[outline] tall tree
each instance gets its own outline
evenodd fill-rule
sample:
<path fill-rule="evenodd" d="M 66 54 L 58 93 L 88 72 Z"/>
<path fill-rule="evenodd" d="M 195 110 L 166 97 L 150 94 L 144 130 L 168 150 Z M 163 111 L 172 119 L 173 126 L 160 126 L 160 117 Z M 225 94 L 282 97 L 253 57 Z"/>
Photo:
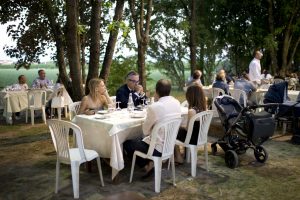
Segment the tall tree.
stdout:
<path fill-rule="evenodd" d="M 67 50 L 67 54 L 69 62 L 71 78 L 72 78 L 73 90 L 73 100 L 75 101 L 79 101 L 82 99 L 83 95 L 82 77 L 81 74 L 80 55 L 78 45 L 78 39 L 79 41 L 78 34 L 78 0 L 66 0 L 66 14 L 67 18 L 66 27 L 66 34 Z"/>
<path fill-rule="evenodd" d="M 147 0 L 147 3 L 145 4 L 144 0 L 141 0 L 137 2 L 134 0 L 129 0 L 129 5 L 134 25 L 135 29 L 135 33 L 138 47 L 138 61 L 137 61 L 139 76 L 140 74 L 140 82 L 144 88 L 145 90 L 146 88 L 146 63 L 145 65 L 146 52 L 149 42 L 150 22 L 152 13 L 153 1 L 154 0 Z M 147 11 L 145 12 L 145 6 Z"/>
<path fill-rule="evenodd" d="M 92 9 L 91 14 L 90 36 L 91 34 L 90 54 L 89 69 L 86 84 L 87 86 L 88 84 L 89 80 L 93 78 L 97 78 L 99 74 L 100 50 L 100 29 L 101 9 L 101 0 L 91 0 Z M 86 87 L 86 93 L 88 93 L 89 92 L 88 87 Z"/>
<path fill-rule="evenodd" d="M 120 25 L 122 22 L 122 18 L 124 6 L 124 0 L 117 0 L 116 2 L 115 13 L 113 19 L 113 25 L 110 31 L 110 33 L 107 45 L 101 71 L 100 74 L 100 78 L 104 79 L 105 81 L 106 82 L 107 82 L 110 71 L 110 69 L 112 62 L 113 57 L 116 44 L 118 35 L 119 33 Z"/>

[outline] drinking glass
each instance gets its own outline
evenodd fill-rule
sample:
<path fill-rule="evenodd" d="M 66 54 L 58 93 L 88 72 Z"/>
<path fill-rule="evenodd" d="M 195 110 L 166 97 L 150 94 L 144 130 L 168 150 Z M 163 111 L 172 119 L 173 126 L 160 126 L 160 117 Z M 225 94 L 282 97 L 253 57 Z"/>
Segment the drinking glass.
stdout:
<path fill-rule="evenodd" d="M 112 103 L 113 104 L 108 104 L 108 112 L 110 113 L 114 112 L 116 106 Z"/>
<path fill-rule="evenodd" d="M 121 102 L 118 101 L 116 102 L 117 106 L 116 110 L 118 111 L 122 110 L 121 109 L 119 105 Z"/>

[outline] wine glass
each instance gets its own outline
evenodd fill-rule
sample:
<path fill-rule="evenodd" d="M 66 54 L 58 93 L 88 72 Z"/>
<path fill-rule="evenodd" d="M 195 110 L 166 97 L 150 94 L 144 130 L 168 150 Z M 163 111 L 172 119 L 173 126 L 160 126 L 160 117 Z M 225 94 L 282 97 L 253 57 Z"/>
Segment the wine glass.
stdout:
<path fill-rule="evenodd" d="M 117 106 L 116 110 L 118 111 L 122 110 L 121 109 L 119 105 L 121 102 L 118 101 L 116 102 Z"/>

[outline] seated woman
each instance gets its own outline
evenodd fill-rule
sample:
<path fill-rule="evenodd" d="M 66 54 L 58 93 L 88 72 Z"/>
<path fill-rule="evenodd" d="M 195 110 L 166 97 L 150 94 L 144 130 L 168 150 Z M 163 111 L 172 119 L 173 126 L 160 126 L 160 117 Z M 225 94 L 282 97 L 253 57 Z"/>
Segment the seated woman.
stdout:
<path fill-rule="evenodd" d="M 81 102 L 80 108 L 79 110 L 79 114 L 93 115 L 98 110 L 100 110 L 104 108 L 104 107 L 108 107 L 108 104 L 112 104 L 113 103 L 110 98 L 103 80 L 101 79 L 95 78 L 90 80 L 88 86 L 90 91 L 88 95 L 84 96 Z"/>
<path fill-rule="evenodd" d="M 189 87 L 188 88 L 186 94 L 186 99 L 188 103 L 189 107 L 188 114 L 187 126 L 188 124 L 190 119 L 199 112 L 207 110 L 205 94 L 201 86 L 196 84 Z M 197 143 L 199 130 L 200 122 L 196 121 L 194 124 L 191 138 L 190 143 L 191 144 L 196 145 Z M 177 139 L 183 142 L 185 142 L 185 137 L 186 139 L 187 132 L 186 128 L 182 127 L 181 127 L 178 132 Z M 183 163 L 183 158 L 180 152 L 179 146 L 177 144 L 175 147 L 175 161 L 178 163 Z"/>
<path fill-rule="evenodd" d="M 225 75 L 224 78 L 221 74 L 217 74 L 216 79 L 212 86 L 214 88 L 219 88 L 223 90 L 224 90 L 225 94 L 229 94 L 229 85 L 224 81 L 225 79 Z"/>

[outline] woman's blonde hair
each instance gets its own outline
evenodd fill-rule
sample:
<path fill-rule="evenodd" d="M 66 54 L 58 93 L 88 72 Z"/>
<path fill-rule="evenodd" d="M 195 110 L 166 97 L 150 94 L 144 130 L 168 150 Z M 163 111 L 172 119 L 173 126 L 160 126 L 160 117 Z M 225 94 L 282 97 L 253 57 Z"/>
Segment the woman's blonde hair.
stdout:
<path fill-rule="evenodd" d="M 107 106 L 107 104 L 108 104 L 105 96 L 103 95 L 99 95 L 98 91 L 96 91 L 96 87 L 101 84 L 102 81 L 104 84 L 104 80 L 102 79 L 96 78 L 94 78 L 90 80 L 88 85 L 89 89 L 89 94 L 94 102 L 95 101 L 98 99 L 100 99 L 100 100 L 103 104 Z"/>

